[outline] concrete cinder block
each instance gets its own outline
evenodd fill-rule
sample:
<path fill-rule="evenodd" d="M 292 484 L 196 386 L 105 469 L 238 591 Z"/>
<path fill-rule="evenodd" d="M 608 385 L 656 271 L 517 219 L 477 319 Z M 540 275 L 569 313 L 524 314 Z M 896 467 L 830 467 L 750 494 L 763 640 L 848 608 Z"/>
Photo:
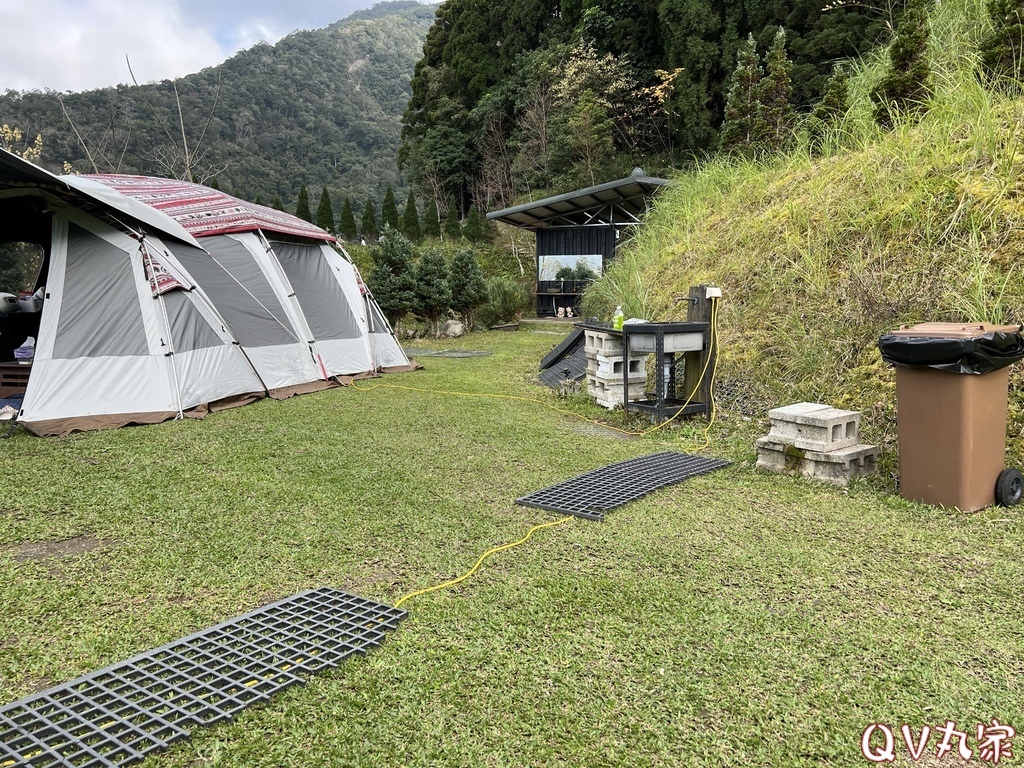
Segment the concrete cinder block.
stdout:
<path fill-rule="evenodd" d="M 862 444 L 850 446 L 827 452 L 804 450 L 776 439 L 773 434 L 757 439 L 758 460 L 756 466 L 767 471 L 796 475 L 828 482 L 835 485 L 846 486 L 851 478 L 866 477 L 877 473 L 877 459 L 879 451 L 877 446 Z"/>
<path fill-rule="evenodd" d="M 592 353 L 607 356 L 622 356 L 623 352 L 623 347 L 621 334 L 613 334 L 590 329 L 585 329 L 585 348 L 588 358 Z"/>
<path fill-rule="evenodd" d="M 600 406 L 610 409 L 621 407 L 624 401 L 624 389 L 621 378 L 609 379 L 601 378 L 588 374 L 587 379 L 587 392 Z M 646 377 L 638 377 L 635 381 L 631 379 L 628 388 L 628 397 L 631 402 L 645 399 Z"/>
<path fill-rule="evenodd" d="M 646 377 L 646 358 L 640 357 L 631 357 L 627 364 L 623 356 L 607 356 L 598 354 L 593 356 L 588 356 L 587 372 L 603 378 L 623 378 L 623 367 L 628 365 L 629 374 L 630 378 L 637 377 Z"/>
<path fill-rule="evenodd" d="M 780 442 L 803 450 L 829 452 L 859 444 L 859 427 L 861 416 L 859 412 L 843 410 L 816 403 L 799 403 L 789 406 L 769 410 L 769 417 L 771 425 L 770 436 Z"/>

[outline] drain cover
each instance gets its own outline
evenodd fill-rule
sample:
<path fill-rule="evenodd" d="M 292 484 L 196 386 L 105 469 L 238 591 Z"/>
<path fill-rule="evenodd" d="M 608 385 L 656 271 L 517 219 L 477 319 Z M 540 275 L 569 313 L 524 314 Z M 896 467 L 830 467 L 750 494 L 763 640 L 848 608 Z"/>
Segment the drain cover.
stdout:
<path fill-rule="evenodd" d="M 352 653 L 363 653 L 382 642 L 386 631 L 395 629 L 407 612 L 332 589 L 326 588 L 304 592 L 45 691 L 0 707 L 0 768 L 76 766 L 103 767 L 129 765 L 176 740 L 186 738 L 195 727 L 217 723 L 291 685 L 305 681 L 301 675 L 334 667 Z"/>
<path fill-rule="evenodd" d="M 662 452 L 609 465 L 517 499 L 518 504 L 577 516 L 596 521 L 604 520 L 604 512 L 632 501 L 663 487 L 680 482 L 692 476 L 707 473 L 730 464 L 732 462 L 675 452 Z"/>

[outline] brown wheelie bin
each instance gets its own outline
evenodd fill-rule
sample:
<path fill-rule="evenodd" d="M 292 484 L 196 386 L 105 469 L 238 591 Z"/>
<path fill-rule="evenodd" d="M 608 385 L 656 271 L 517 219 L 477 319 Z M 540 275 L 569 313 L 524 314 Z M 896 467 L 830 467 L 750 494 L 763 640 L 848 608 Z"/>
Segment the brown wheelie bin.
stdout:
<path fill-rule="evenodd" d="M 926 323 L 903 327 L 878 339 L 882 358 L 896 366 L 900 493 L 906 499 L 971 511 L 998 504 L 1009 506 L 1019 503 L 1024 489 L 1024 477 L 1017 469 L 1004 468 L 1009 366 L 1024 357 L 1024 339 L 1019 326 L 947 323 Z"/>

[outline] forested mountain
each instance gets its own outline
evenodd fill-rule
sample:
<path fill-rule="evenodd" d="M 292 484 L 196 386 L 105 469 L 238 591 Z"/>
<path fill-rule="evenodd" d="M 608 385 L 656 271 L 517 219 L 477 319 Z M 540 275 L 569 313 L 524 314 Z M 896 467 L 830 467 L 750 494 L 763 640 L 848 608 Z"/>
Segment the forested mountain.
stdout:
<path fill-rule="evenodd" d="M 402 162 L 412 180 L 441 199 L 454 193 L 463 205 L 490 208 L 507 204 L 523 193 L 591 183 L 626 173 L 637 164 L 651 173 L 716 149 L 727 93 L 740 46 L 752 35 L 759 55 L 767 51 L 783 27 L 795 107 L 807 110 L 819 99 L 835 62 L 854 56 L 877 41 L 891 21 L 884 8 L 897 9 L 903 4 L 834 2 L 823 10 L 824 0 L 506 0 L 448 0 L 439 7 L 412 82 L 413 95 L 403 121 Z"/>
<path fill-rule="evenodd" d="M 400 118 L 410 95 L 409 81 L 437 6 L 406 0 L 378 4 L 323 29 L 294 32 L 273 45 L 260 43 L 216 66 L 177 80 L 137 86 L 120 86 L 77 93 L 8 91 L 0 97 L 0 122 L 19 127 L 30 138 L 42 133 L 44 149 L 40 164 L 61 173 L 65 162 L 80 172 L 122 172 L 193 178 L 208 183 L 215 178 L 219 187 L 245 198 L 269 203 L 277 196 L 293 211 L 301 184 L 318 193 L 326 186 L 334 200 L 380 198 L 387 186 L 404 187 L 395 161 L 399 144 Z M 184 151 L 175 98 L 180 99 L 189 151 Z"/>

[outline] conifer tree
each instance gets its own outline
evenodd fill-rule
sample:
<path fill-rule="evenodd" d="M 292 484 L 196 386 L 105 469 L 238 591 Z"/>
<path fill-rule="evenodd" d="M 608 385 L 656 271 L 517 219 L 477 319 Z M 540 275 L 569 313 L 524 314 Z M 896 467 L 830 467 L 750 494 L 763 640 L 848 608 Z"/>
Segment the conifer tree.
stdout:
<path fill-rule="evenodd" d="M 265 205 L 260 195 L 258 194 L 254 200 L 254 204 L 259 205 Z"/>
<path fill-rule="evenodd" d="M 773 149 L 782 149 L 791 142 L 793 125 L 796 117 L 792 104 L 791 63 L 788 58 L 786 48 L 786 34 L 784 28 L 779 26 L 770 49 L 766 57 L 766 71 L 758 86 L 758 98 L 761 110 L 761 120 L 766 131 L 765 140 Z"/>
<path fill-rule="evenodd" d="M 274 199 L 271 204 L 271 208 L 284 212 L 285 210 L 280 195 L 275 195 Z"/>
<path fill-rule="evenodd" d="M 486 240 L 489 234 L 485 217 L 474 207 L 471 207 L 467 216 L 464 232 L 465 235 L 471 242 L 476 243 Z"/>
<path fill-rule="evenodd" d="M 758 92 L 763 73 L 753 34 L 750 34 L 746 42 L 740 47 L 725 110 L 725 117 L 720 136 L 720 149 L 725 150 L 734 150 L 749 154 L 755 151 L 765 133 L 762 118 L 762 111 Z"/>
<path fill-rule="evenodd" d="M 419 217 L 415 201 L 414 192 L 410 189 L 407 199 L 405 209 L 402 218 L 402 233 L 413 242 L 417 242 L 422 239 L 422 235 Z"/>
<path fill-rule="evenodd" d="M 374 262 L 367 279 L 371 291 L 381 310 L 394 329 L 406 313 L 413 309 L 415 298 L 415 281 L 412 266 L 414 251 L 412 243 L 398 232 L 385 225 L 380 244 L 374 251 L 373 256 Z"/>
<path fill-rule="evenodd" d="M 876 123 L 885 128 L 891 128 L 895 116 L 901 114 L 913 114 L 924 110 L 932 91 L 930 66 L 927 59 L 927 49 L 930 32 L 927 11 L 928 0 L 908 0 L 905 10 L 895 29 L 894 37 L 889 49 L 889 66 L 886 74 L 870 95 L 875 105 L 874 114 Z"/>
<path fill-rule="evenodd" d="M 423 223 L 423 234 L 427 237 L 439 237 L 441 233 L 441 229 L 437 206 L 435 199 L 432 195 L 428 202 Z"/>
<path fill-rule="evenodd" d="M 449 285 L 452 295 L 451 308 L 463 317 L 468 330 L 472 331 L 474 327 L 474 316 L 476 309 L 488 302 L 487 286 L 475 255 L 471 249 L 464 249 L 456 254 L 449 268 Z"/>
<path fill-rule="evenodd" d="M 1019 81 L 1024 77 L 1024 0 L 989 0 L 987 8 L 992 24 L 991 32 L 979 43 L 979 51 L 986 73 L 993 78 L 1010 78 Z"/>
<path fill-rule="evenodd" d="M 334 216 L 333 209 L 327 187 L 323 186 L 321 195 L 316 215 L 316 222 L 317 226 L 329 232 L 334 232 Z"/>
<path fill-rule="evenodd" d="M 346 197 L 344 201 L 342 210 L 339 219 L 339 232 L 346 241 L 354 241 L 358 235 L 358 231 L 354 216 L 350 197 Z"/>
<path fill-rule="evenodd" d="M 217 178 L 214 176 L 207 181 L 205 185 L 212 189 L 220 190 L 220 186 Z"/>
<path fill-rule="evenodd" d="M 814 108 L 809 116 L 806 123 L 809 142 L 812 150 L 816 151 L 820 148 L 827 131 L 837 126 L 846 113 L 848 97 L 848 74 L 842 66 L 837 65 L 826 84 L 826 88 L 821 100 Z"/>
<path fill-rule="evenodd" d="M 368 197 L 364 209 L 360 225 L 360 233 L 362 237 L 371 242 L 376 240 L 378 233 L 376 214 L 374 203 L 372 199 Z"/>
<path fill-rule="evenodd" d="M 381 229 L 385 226 L 389 226 L 396 230 L 400 231 L 401 227 L 393 187 L 388 184 L 381 208 Z"/>
<path fill-rule="evenodd" d="M 448 272 L 443 253 L 436 248 L 427 248 L 421 255 L 414 269 L 415 296 L 414 313 L 429 323 L 433 337 L 439 336 L 439 320 L 450 308 L 452 296 L 448 281 Z"/>
<path fill-rule="evenodd" d="M 454 195 L 449 198 L 446 218 L 444 224 L 444 234 L 449 238 L 453 240 L 457 239 L 462 236 L 462 225 L 459 219 L 455 198 Z"/>
<path fill-rule="evenodd" d="M 309 204 L 308 193 L 304 182 L 300 187 L 295 215 L 300 218 L 312 223 L 313 219 Z"/>

